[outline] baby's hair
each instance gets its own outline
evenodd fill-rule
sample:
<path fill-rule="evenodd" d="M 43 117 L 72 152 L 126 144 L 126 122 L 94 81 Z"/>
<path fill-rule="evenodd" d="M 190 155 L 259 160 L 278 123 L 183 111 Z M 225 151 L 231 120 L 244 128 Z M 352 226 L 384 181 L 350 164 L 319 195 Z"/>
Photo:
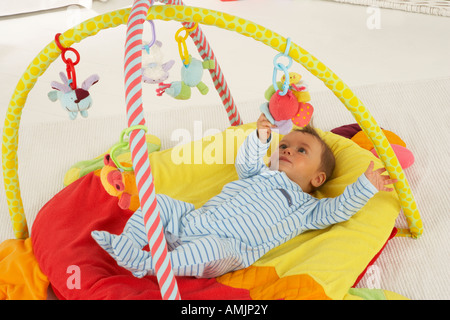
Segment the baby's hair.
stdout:
<path fill-rule="evenodd" d="M 335 158 L 333 153 L 331 149 L 320 136 L 317 132 L 310 124 L 306 126 L 301 128 L 294 128 L 293 131 L 298 131 L 304 133 L 309 134 L 313 136 L 319 140 L 322 146 L 321 163 L 319 170 L 323 171 L 326 175 L 326 179 L 322 185 L 328 181 L 332 175 L 335 167 Z"/>

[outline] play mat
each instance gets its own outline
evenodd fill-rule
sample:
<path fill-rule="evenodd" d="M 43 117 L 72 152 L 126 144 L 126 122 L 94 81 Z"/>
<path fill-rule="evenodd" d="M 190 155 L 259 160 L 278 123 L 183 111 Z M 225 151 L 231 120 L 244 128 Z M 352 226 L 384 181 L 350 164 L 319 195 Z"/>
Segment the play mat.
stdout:
<path fill-rule="evenodd" d="M 11 219 L 16 238 L 0 243 L 0 293 L 3 299 L 46 299 L 49 285 L 60 299 L 348 299 L 403 299 L 400 295 L 384 290 L 358 289 L 354 287 L 393 236 L 419 238 L 423 231 L 421 219 L 403 169 L 412 163 L 412 156 L 401 139 L 394 133 L 379 127 L 367 109 L 344 82 L 326 66 L 294 42 L 260 25 L 232 15 L 207 9 L 184 6 L 182 1 L 166 0 L 155 6 L 152 1 L 137 0 L 132 8 L 119 10 L 98 16 L 58 35 L 33 60 L 18 83 L 7 112 L 3 134 L 2 154 L 4 182 Z M 228 159 L 236 157 L 237 150 L 244 140 L 257 126 L 253 123 L 243 124 L 218 62 L 201 28 L 202 23 L 233 31 L 261 42 L 275 50 L 274 73 L 271 86 L 266 91 L 267 101 L 276 92 L 296 91 L 296 113 L 283 118 L 282 113 L 269 110 L 273 117 L 289 130 L 293 126 L 305 126 L 311 117 L 313 106 L 308 103 L 309 97 L 301 83 L 293 80 L 297 74 L 288 72 L 293 60 L 320 79 L 339 99 L 356 120 L 356 124 L 344 125 L 328 133 L 318 129 L 319 134 L 330 147 L 336 159 L 336 167 L 331 180 L 313 195 L 318 198 L 338 196 L 362 174 L 372 160 L 379 169 L 384 166 L 391 177 L 397 179 L 394 192 L 378 192 L 352 219 L 321 230 L 306 232 L 273 249 L 247 268 L 206 279 L 174 276 L 167 257 L 167 249 L 157 207 L 156 192 L 193 204 L 197 208 L 219 192 L 226 183 L 237 179 L 235 167 Z M 64 181 L 65 187 L 40 210 L 29 234 L 19 188 L 17 151 L 20 117 L 29 92 L 51 63 L 61 56 L 67 65 L 67 74 L 60 73 L 61 83 L 54 81 L 49 97 L 53 102 L 59 100 L 70 119 L 87 116 L 91 103 L 88 89 L 99 81 L 98 76 L 93 75 L 77 86 L 75 67 L 77 63 L 65 57 L 66 51 L 77 51 L 70 46 L 113 26 L 127 25 L 124 65 L 128 127 L 120 135 L 120 141 L 108 150 L 99 150 L 99 156 L 75 164 L 68 170 Z M 203 70 L 208 71 L 222 101 L 231 126 L 219 134 L 161 151 L 160 140 L 146 127 L 141 96 L 142 82 L 158 84 L 157 94 L 168 94 L 177 99 L 189 99 L 190 95 L 207 92 L 208 86 L 200 80 Z M 156 262 L 156 276 L 135 277 L 116 263 L 91 237 L 92 230 L 107 230 L 118 235 L 130 217 L 139 206 L 143 212 L 148 241 L 148 248 Z M 144 57 L 158 47 L 157 41 L 147 45 L 142 42 L 143 24 L 155 20 L 174 20 L 182 23 L 185 36 L 177 35 L 183 65 L 180 82 L 164 84 L 164 72 L 170 68 L 169 64 L 149 63 L 148 68 L 161 67 L 149 73 L 142 69 Z M 214 150 L 213 161 L 197 165 L 192 151 L 181 163 L 175 161 L 173 155 L 200 148 L 204 154 Z M 113 155 L 115 165 L 111 178 L 102 179 L 102 172 L 107 166 L 103 161 L 105 154 Z M 184 42 L 188 36 L 192 38 L 202 59 L 188 53 Z M 401 230 L 393 226 L 401 208 L 409 226 Z M 278 62 L 279 57 L 288 58 L 289 64 L 285 66 Z M 283 133 L 274 133 L 273 143 L 277 143 Z M 189 73 L 190 67 L 196 68 L 197 74 Z M 107 184 L 113 185 L 113 191 L 108 190 Z M 283 77 L 278 81 L 278 71 Z"/>

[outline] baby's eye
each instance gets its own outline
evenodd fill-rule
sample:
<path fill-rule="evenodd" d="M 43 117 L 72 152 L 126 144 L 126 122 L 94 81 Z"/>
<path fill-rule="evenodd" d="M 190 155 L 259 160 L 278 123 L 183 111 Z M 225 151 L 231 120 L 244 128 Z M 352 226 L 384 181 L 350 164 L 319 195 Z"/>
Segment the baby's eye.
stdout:
<path fill-rule="evenodd" d="M 288 147 L 284 144 L 280 144 L 279 147 L 281 149 L 285 149 Z"/>
<path fill-rule="evenodd" d="M 305 149 L 302 147 L 298 149 L 299 154 L 300 153 L 302 153 L 306 154 L 306 149 Z"/>

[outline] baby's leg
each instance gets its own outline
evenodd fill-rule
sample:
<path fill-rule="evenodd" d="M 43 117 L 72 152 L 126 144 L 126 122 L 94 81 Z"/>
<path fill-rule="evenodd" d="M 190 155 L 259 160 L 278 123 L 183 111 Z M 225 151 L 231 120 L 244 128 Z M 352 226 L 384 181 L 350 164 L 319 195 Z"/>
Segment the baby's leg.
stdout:
<path fill-rule="evenodd" d="M 119 265 L 124 267 L 131 271 L 135 276 L 140 277 L 144 276 L 149 268 L 151 268 L 150 264 L 144 265 L 146 260 L 151 259 L 149 252 L 141 250 L 147 243 L 147 236 L 145 228 L 143 213 L 139 209 L 130 219 L 124 229 L 124 232 L 119 236 L 110 235 L 113 237 L 111 244 L 112 255 Z M 165 231 L 166 239 L 169 251 L 180 245 L 179 235 L 180 219 L 182 215 L 195 209 L 192 204 L 173 199 L 165 195 L 158 195 L 157 199 L 161 222 Z"/>
<path fill-rule="evenodd" d="M 231 271 L 241 269 L 245 267 L 242 257 L 232 244 L 234 240 L 230 239 L 222 239 L 215 236 L 208 235 L 194 238 L 180 246 L 170 253 L 171 260 L 174 272 L 177 276 L 193 276 L 201 278 L 211 278 L 219 276 Z"/>
<path fill-rule="evenodd" d="M 246 267 L 243 263 L 242 256 L 237 252 L 229 239 L 222 239 L 212 236 L 203 236 L 189 239 L 183 239 L 184 243 L 168 253 L 169 258 L 171 262 L 173 271 L 176 276 L 192 276 L 208 278 L 216 277 L 228 272 Z M 118 264 L 132 272 L 134 276 L 141 277 L 147 274 L 151 275 L 155 275 L 155 267 L 151 255 L 147 252 L 134 248 L 130 248 L 126 253 L 121 255 L 122 259 L 118 260 Z"/>
<path fill-rule="evenodd" d="M 145 229 L 144 221 L 142 212 L 140 207 L 130 218 L 126 224 L 122 233 L 121 236 L 128 238 L 132 242 L 135 247 L 142 248 L 147 244 L 147 235 Z"/>
<path fill-rule="evenodd" d="M 131 246 L 136 247 L 141 249 L 146 245 L 147 241 L 147 237 L 145 231 L 142 212 L 139 208 L 130 218 L 124 228 L 123 232 L 119 235 L 115 235 L 110 233 L 106 231 L 92 231 L 91 235 L 98 244 L 114 258 L 115 258 L 115 246 L 117 246 L 117 242 L 127 243 L 127 246 Z"/>
<path fill-rule="evenodd" d="M 193 204 L 174 199 L 166 195 L 160 194 L 157 197 L 158 206 L 160 210 L 160 214 L 161 222 L 164 228 L 166 239 L 170 250 L 174 249 L 177 245 L 180 234 L 181 224 L 181 217 L 195 210 L 195 208 Z"/>

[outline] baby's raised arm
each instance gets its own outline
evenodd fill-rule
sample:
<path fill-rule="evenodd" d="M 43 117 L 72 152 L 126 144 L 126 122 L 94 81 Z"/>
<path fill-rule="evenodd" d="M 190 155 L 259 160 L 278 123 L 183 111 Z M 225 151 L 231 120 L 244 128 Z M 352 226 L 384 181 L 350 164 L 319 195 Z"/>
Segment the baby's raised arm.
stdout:
<path fill-rule="evenodd" d="M 244 141 L 240 147 L 237 154 L 235 164 L 236 170 L 240 179 L 248 178 L 269 169 L 264 163 L 263 158 L 267 153 L 270 144 L 267 140 L 263 142 L 258 139 L 257 130 L 250 133 Z"/>
<path fill-rule="evenodd" d="M 277 127 L 269 122 L 263 112 L 258 119 L 257 122 L 257 127 L 258 137 L 262 143 L 266 143 L 269 138 L 271 134 L 271 128 Z"/>

